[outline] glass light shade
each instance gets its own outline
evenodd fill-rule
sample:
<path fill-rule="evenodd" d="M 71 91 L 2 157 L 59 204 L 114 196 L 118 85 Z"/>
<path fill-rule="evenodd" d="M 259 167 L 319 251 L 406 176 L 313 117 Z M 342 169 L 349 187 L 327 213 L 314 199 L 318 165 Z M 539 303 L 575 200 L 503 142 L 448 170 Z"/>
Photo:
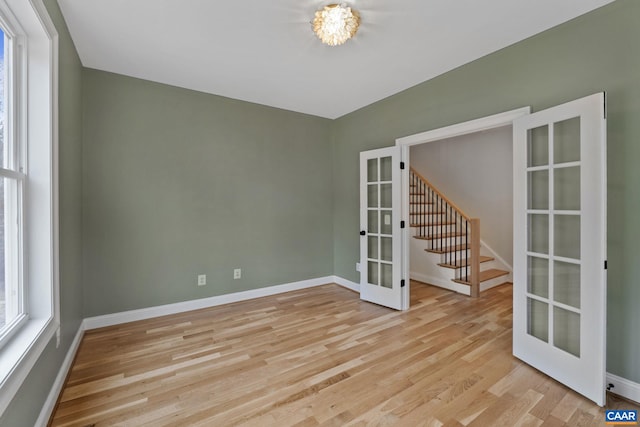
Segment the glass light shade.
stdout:
<path fill-rule="evenodd" d="M 354 36 L 357 31 L 360 21 L 360 17 L 357 11 L 352 9 L 344 4 L 331 4 L 315 12 L 315 17 L 312 23 L 314 32 L 323 43 L 332 46 L 341 45 Z"/>

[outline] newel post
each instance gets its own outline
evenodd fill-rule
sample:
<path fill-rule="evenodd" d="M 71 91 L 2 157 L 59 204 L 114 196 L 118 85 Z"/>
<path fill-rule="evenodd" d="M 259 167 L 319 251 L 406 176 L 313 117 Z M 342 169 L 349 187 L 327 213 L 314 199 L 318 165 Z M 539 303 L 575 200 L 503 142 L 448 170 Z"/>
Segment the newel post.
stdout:
<path fill-rule="evenodd" d="M 480 293 L 480 220 L 477 218 L 469 219 L 471 224 L 470 247 L 470 264 L 471 270 L 470 274 L 471 292 L 471 297 L 478 297 Z"/>

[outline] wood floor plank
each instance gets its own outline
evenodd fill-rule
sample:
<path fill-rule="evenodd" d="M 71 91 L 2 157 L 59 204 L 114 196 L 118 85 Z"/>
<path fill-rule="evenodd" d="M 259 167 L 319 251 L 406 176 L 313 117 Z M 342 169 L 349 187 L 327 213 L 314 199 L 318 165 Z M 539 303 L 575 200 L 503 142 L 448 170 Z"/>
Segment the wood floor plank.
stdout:
<path fill-rule="evenodd" d="M 361 301 L 355 293 L 333 284 L 264 298 L 88 331 L 85 335 L 51 421 L 50 426 L 149 426 L 159 427 L 208 426 L 388 426 L 529 426 L 602 425 L 604 410 L 511 356 L 511 285 L 490 289 L 475 299 L 411 281 L 411 310 L 400 312 Z M 638 409 L 634 404 L 610 397 L 610 407 Z"/>

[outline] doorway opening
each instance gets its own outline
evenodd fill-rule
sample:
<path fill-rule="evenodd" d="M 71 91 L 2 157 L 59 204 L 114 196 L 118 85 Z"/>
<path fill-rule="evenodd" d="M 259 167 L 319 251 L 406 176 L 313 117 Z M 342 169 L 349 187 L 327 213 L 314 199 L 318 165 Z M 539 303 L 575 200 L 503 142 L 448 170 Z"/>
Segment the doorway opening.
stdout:
<path fill-rule="evenodd" d="M 431 186 L 461 209 L 480 221 L 480 261 L 483 281 L 476 288 L 476 292 L 508 282 L 512 282 L 513 226 L 513 191 L 512 187 L 513 165 L 513 146 L 512 121 L 529 113 L 529 108 L 519 109 L 397 139 L 395 144 L 401 147 L 402 157 L 411 167 L 411 174 L 425 174 Z M 412 193 L 412 183 L 411 178 L 403 180 L 402 193 L 405 197 L 402 204 L 404 219 L 413 226 L 404 229 L 405 274 L 414 280 L 468 295 L 473 293 L 468 277 L 458 277 L 469 273 L 471 258 L 467 249 L 468 240 L 455 229 L 440 227 L 436 230 L 419 226 L 424 221 L 425 215 L 416 216 L 415 209 L 442 211 L 437 207 L 422 207 L 424 199 L 416 199 Z M 432 242 L 432 236 L 449 236 L 445 247 Z M 447 261 L 451 251 L 455 253 L 455 262 Z"/>
<path fill-rule="evenodd" d="M 415 185 L 410 190 L 414 195 L 411 199 L 409 209 L 411 213 L 410 244 L 410 279 L 422 282 L 467 295 L 473 294 L 469 281 L 470 275 L 468 240 L 464 218 L 475 218 L 473 226 L 478 227 L 480 239 L 478 272 L 482 280 L 478 285 L 478 291 L 484 291 L 493 287 L 512 282 L 513 260 L 513 156 L 512 125 L 499 127 L 415 145 L 410 148 L 410 167 L 417 180 L 423 177 L 429 185 L 429 197 L 417 195 Z M 432 201 L 435 191 L 451 202 L 456 208 L 443 209 Z"/>

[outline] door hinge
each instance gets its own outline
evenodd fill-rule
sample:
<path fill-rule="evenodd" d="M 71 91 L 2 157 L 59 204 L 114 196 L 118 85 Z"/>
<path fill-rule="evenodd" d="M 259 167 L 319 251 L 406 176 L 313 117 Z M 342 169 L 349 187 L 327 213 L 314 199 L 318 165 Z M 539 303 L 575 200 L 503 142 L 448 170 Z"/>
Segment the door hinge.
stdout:
<path fill-rule="evenodd" d="M 606 259 L 604 262 L 604 269 L 607 270 L 608 268 L 608 264 Z"/>
<path fill-rule="evenodd" d="M 403 170 L 405 169 L 405 164 L 404 162 L 400 162 L 400 169 Z"/>
<path fill-rule="evenodd" d="M 403 278 L 401 281 L 401 287 L 405 287 L 405 281 Z"/>
<path fill-rule="evenodd" d="M 400 228 L 403 229 L 405 228 L 405 222 L 403 219 L 400 224 Z"/>

